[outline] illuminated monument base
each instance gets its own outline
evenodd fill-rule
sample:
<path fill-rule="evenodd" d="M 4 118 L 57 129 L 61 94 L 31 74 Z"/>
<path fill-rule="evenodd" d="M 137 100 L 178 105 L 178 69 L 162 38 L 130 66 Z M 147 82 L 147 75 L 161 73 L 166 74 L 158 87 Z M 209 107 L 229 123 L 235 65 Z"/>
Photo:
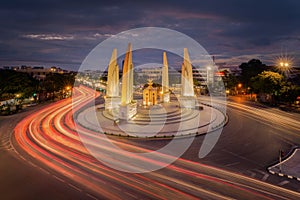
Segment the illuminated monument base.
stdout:
<path fill-rule="evenodd" d="M 121 97 L 106 97 L 105 100 L 105 111 L 112 115 L 113 116 L 118 116 L 119 110 L 119 106 L 121 101 Z"/>
<path fill-rule="evenodd" d="M 119 108 L 119 119 L 124 120 L 128 120 L 135 116 L 137 113 L 137 103 L 135 102 L 131 102 L 133 103 L 130 103 L 126 105 L 120 105 Z"/>
<path fill-rule="evenodd" d="M 105 100 L 105 110 L 119 109 L 118 108 L 119 106 L 121 101 L 121 97 L 106 97 Z"/>
<path fill-rule="evenodd" d="M 165 103 L 169 103 L 170 101 L 170 93 L 166 93 L 162 95 L 162 101 Z"/>
<path fill-rule="evenodd" d="M 222 127 L 226 122 L 226 115 L 220 111 L 212 107 L 197 103 L 197 107 L 201 105 L 202 109 L 192 109 L 180 107 L 179 102 L 175 100 L 168 103 L 161 103 L 163 104 L 148 107 L 142 105 L 142 100 L 138 100 L 137 104 L 141 106 L 137 106 L 138 111 L 136 115 L 134 115 L 135 111 L 135 107 L 133 105 L 120 107 L 121 114 L 124 111 L 124 121 L 116 116 L 112 115 L 106 111 L 103 104 L 97 106 L 97 112 L 95 112 L 95 107 L 92 106 L 80 112 L 77 117 L 79 124 L 91 130 L 109 135 L 139 138 L 163 138 L 170 137 L 168 138 L 191 136 L 197 134 L 198 136 Z M 129 116 L 134 116 L 129 120 Z"/>
<path fill-rule="evenodd" d="M 196 105 L 196 101 L 195 97 L 191 96 L 183 96 L 179 97 L 179 103 L 181 108 L 183 108 L 194 109 Z"/>

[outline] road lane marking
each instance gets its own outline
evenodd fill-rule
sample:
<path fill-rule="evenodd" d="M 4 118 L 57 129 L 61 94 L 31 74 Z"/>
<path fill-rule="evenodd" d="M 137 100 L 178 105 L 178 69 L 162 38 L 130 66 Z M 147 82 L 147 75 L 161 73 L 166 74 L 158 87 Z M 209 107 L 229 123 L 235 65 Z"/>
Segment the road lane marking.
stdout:
<path fill-rule="evenodd" d="M 74 185 L 69 183 L 68 185 L 74 189 L 80 192 L 82 192 L 82 190 Z"/>
<path fill-rule="evenodd" d="M 239 164 L 241 162 L 233 162 L 235 163 L 231 163 L 224 165 L 227 167 Z"/>
<path fill-rule="evenodd" d="M 23 156 L 19 154 L 21 159 L 24 159 L 22 160 L 27 161 Z"/>
<path fill-rule="evenodd" d="M 253 172 L 249 170 L 245 171 L 250 174 L 249 176 L 253 178 L 256 176 L 256 173 Z"/>
<path fill-rule="evenodd" d="M 47 174 L 50 174 L 48 171 L 40 167 L 38 168 Z"/>
<path fill-rule="evenodd" d="M 27 162 L 34 167 L 38 168 L 37 165 L 36 165 L 30 161 Z"/>
<path fill-rule="evenodd" d="M 108 184 L 103 180 L 98 179 L 100 180 L 97 181 L 105 185 L 106 184 Z"/>
<path fill-rule="evenodd" d="M 87 196 L 93 199 L 98 200 L 98 198 L 88 193 L 86 193 Z"/>
<path fill-rule="evenodd" d="M 286 180 L 281 182 L 277 185 L 281 186 L 285 185 L 289 183 L 290 182 Z"/>
<path fill-rule="evenodd" d="M 112 186 L 113 188 L 119 191 L 123 191 L 121 189 L 115 186 Z"/>
<path fill-rule="evenodd" d="M 52 175 L 54 178 L 62 182 L 64 182 L 66 181 L 60 178 L 55 175 Z"/>
<path fill-rule="evenodd" d="M 266 181 L 269 176 L 268 174 L 265 174 L 263 178 L 260 180 L 265 181 Z"/>
<path fill-rule="evenodd" d="M 268 174 L 266 172 L 258 169 L 256 169 L 252 170 L 262 174 L 263 175 Z"/>
<path fill-rule="evenodd" d="M 135 199 L 137 199 L 137 197 L 135 195 L 128 192 L 125 192 L 125 194 Z"/>

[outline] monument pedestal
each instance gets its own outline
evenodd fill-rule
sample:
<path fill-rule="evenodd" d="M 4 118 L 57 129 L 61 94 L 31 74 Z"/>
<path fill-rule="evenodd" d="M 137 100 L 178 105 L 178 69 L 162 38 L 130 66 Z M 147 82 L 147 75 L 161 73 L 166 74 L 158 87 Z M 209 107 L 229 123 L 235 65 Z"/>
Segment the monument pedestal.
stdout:
<path fill-rule="evenodd" d="M 120 101 L 121 103 L 121 98 L 119 97 L 106 97 L 105 100 L 105 111 L 114 117 L 114 118 L 118 118 L 119 109 Z"/>
<path fill-rule="evenodd" d="M 170 93 L 166 93 L 162 95 L 162 99 L 164 103 L 166 103 L 170 102 Z"/>
<path fill-rule="evenodd" d="M 137 103 L 135 102 L 131 102 L 133 103 L 130 103 L 126 105 L 120 105 L 119 108 L 119 119 L 125 120 L 129 120 L 130 119 L 135 115 L 136 115 L 137 111 Z"/>
<path fill-rule="evenodd" d="M 121 101 L 121 97 L 106 97 L 105 100 L 105 110 L 110 110 L 119 108 L 120 103 Z"/>
<path fill-rule="evenodd" d="M 179 97 L 179 99 L 180 107 L 185 108 L 194 109 L 196 105 L 196 101 L 195 97 L 191 96 L 183 96 Z"/>

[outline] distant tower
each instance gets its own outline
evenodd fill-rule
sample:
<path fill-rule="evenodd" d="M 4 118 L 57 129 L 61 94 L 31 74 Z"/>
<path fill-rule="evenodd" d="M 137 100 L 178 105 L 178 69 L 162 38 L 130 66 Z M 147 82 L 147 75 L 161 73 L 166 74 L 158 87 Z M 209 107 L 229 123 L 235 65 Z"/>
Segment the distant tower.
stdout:
<path fill-rule="evenodd" d="M 168 102 L 170 101 L 169 86 L 169 81 L 168 68 L 168 64 L 166 52 L 163 52 L 163 61 L 162 78 L 162 101 L 164 102 Z"/>
<path fill-rule="evenodd" d="M 117 49 L 114 49 L 112 53 L 111 59 L 108 68 L 107 86 L 107 90 L 105 100 L 105 110 L 106 110 L 110 113 L 111 113 L 115 110 L 119 110 L 118 109 L 120 103 L 119 88 L 119 67 L 117 63 Z"/>
<path fill-rule="evenodd" d="M 188 108 L 194 108 L 196 103 L 195 100 L 194 89 L 193 78 L 192 67 L 189 56 L 187 48 L 184 48 L 184 60 L 182 65 L 181 82 L 181 97 L 179 98 L 180 104 L 181 107 Z"/>
<path fill-rule="evenodd" d="M 136 102 L 133 101 L 133 73 L 132 52 L 132 48 L 130 42 L 126 53 L 123 67 L 122 80 L 122 88 L 121 101 L 119 113 L 119 118 L 127 120 L 133 117 L 136 113 L 137 112 L 136 107 Z"/>

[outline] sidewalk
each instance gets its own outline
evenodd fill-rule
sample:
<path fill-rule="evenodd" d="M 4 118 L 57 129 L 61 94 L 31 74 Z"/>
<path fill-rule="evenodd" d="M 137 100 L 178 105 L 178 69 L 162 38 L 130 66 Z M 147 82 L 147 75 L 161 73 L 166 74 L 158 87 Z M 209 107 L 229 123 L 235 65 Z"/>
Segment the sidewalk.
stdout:
<path fill-rule="evenodd" d="M 296 180 L 300 181 L 300 149 L 298 148 L 296 148 L 291 155 L 281 162 L 269 167 L 268 170 L 270 173 L 279 175 L 280 176 L 285 176 L 291 179 L 298 179 Z M 280 168 L 280 164 L 281 166 L 281 171 Z"/>

